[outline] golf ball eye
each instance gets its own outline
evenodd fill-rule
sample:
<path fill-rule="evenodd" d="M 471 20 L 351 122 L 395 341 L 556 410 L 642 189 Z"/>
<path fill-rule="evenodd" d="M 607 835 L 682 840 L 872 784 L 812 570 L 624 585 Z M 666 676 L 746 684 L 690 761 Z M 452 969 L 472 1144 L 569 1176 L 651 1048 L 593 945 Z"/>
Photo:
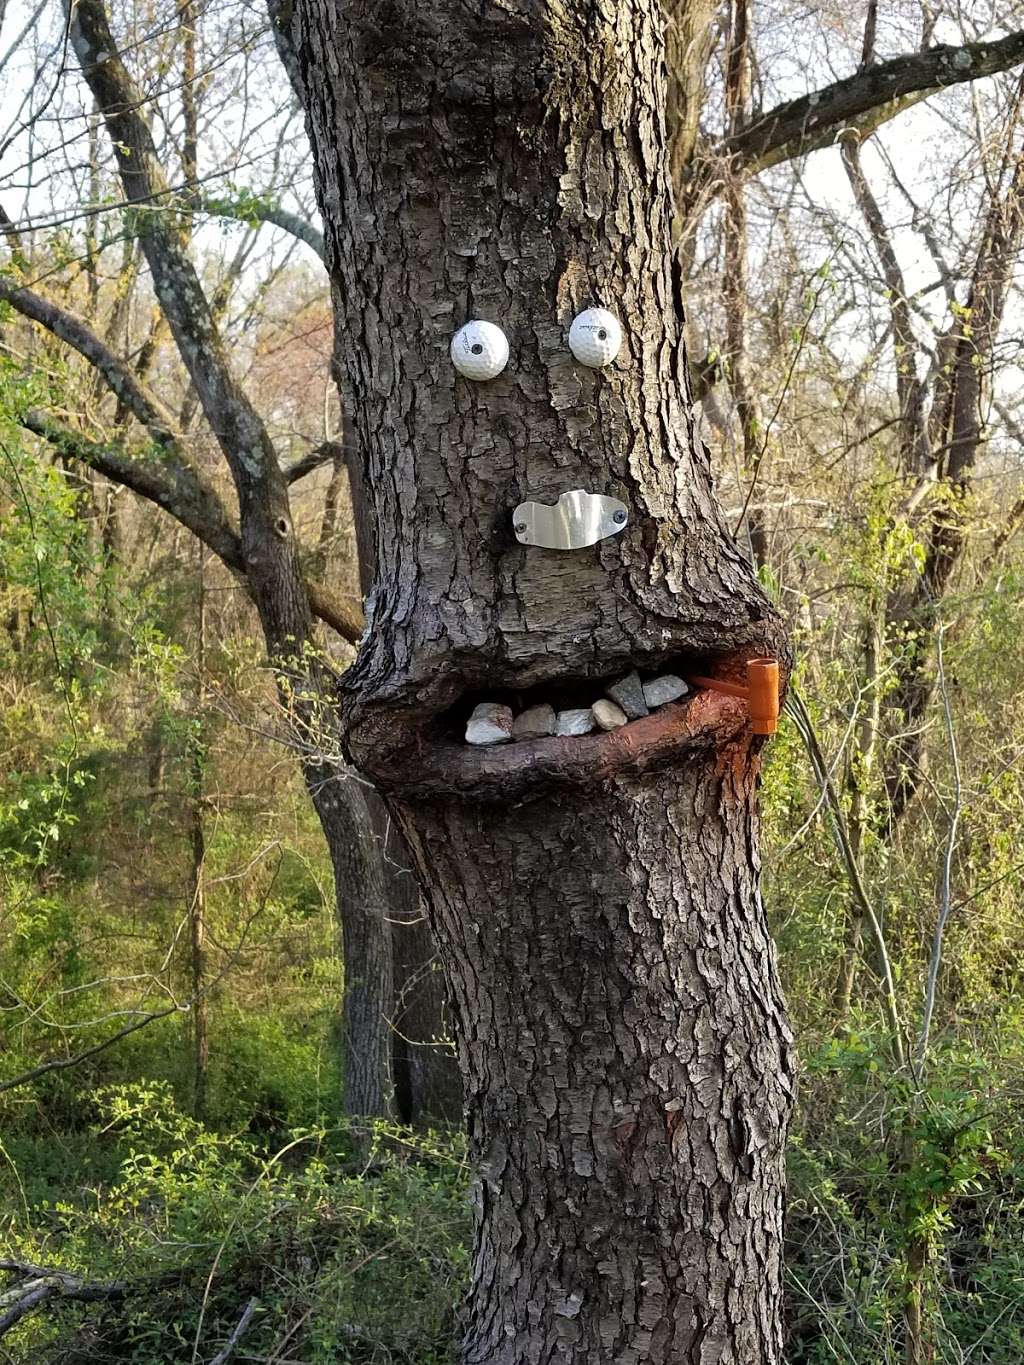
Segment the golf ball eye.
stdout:
<path fill-rule="evenodd" d="M 450 350 L 452 362 L 459 373 L 472 380 L 485 381 L 496 377 L 505 369 L 509 354 L 508 341 L 502 329 L 490 322 L 481 320 L 472 320 L 463 325 L 452 339 Z"/>
<path fill-rule="evenodd" d="M 602 308 L 590 308 L 578 314 L 571 324 L 568 341 L 570 350 L 577 361 L 591 368 L 600 368 L 611 364 L 619 352 L 622 340 L 621 326 L 613 314 Z"/>

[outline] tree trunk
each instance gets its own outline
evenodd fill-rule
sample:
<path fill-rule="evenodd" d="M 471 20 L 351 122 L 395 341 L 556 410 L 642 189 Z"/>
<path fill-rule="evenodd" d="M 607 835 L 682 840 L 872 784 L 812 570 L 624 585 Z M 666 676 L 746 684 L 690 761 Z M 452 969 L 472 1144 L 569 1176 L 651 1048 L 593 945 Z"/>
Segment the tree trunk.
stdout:
<path fill-rule="evenodd" d="M 327 766 L 308 764 L 304 775 L 324 832 L 334 873 L 338 915 L 341 929 L 344 979 L 342 1013 L 344 1076 L 343 1109 L 349 1117 L 395 1116 L 391 1018 L 394 1002 L 389 903 L 383 863 L 364 790 L 347 774 Z"/>
<path fill-rule="evenodd" d="M 205 878 L 206 847 L 204 810 L 206 777 L 206 730 L 208 723 L 206 712 L 206 601 L 203 548 L 198 546 L 198 587 L 195 691 L 193 725 L 189 743 L 188 778 L 189 787 L 187 820 L 191 858 L 188 887 L 188 912 L 190 955 L 190 981 L 193 1063 L 193 1114 L 199 1121 L 205 1117 L 209 1063 L 209 1026 L 206 990 L 206 901 Z"/>
<path fill-rule="evenodd" d="M 402 1122 L 418 1124 L 435 1120 L 456 1121 L 463 1112 L 463 1086 L 453 1052 L 450 1017 L 444 973 L 427 914 L 427 909 L 405 840 L 380 797 L 374 792 L 368 802 L 382 837 L 392 919 L 392 945 L 395 985 L 395 1000 L 393 1022 L 393 1054 L 397 1113 Z"/>
<path fill-rule="evenodd" d="M 761 465 L 767 447 L 758 400 L 750 369 L 748 322 L 750 303 L 748 281 L 748 233 L 746 187 L 742 173 L 727 166 L 725 172 L 723 236 L 726 370 L 740 428 L 741 478 L 737 480 L 741 492 L 745 481 L 749 480 L 741 521 L 752 563 L 757 567 L 767 564 L 767 541 L 763 518 L 754 502 Z M 725 97 L 730 137 L 740 133 L 748 120 L 751 95 L 750 18 L 748 0 L 730 0 Z"/>
<path fill-rule="evenodd" d="M 538 739 L 481 751 L 461 742 L 474 701 L 587 703 L 630 668 L 738 672 L 753 654 L 787 654 L 781 625 L 723 524 L 686 391 L 686 359 L 672 289 L 662 13 L 652 0 L 615 5 L 527 0 L 472 10 L 457 1 L 296 0 L 272 9 L 296 57 L 313 146 L 337 321 L 337 361 L 360 452 L 377 562 L 364 645 L 341 685 L 341 721 L 350 758 L 386 795 L 419 864 L 449 985 L 478 1178 L 475 1258 L 463 1361 L 775 1364 L 781 1360 L 781 1231 L 784 1146 L 791 1092 L 789 1037 L 760 899 L 753 806 L 761 741 L 752 736 L 745 702 L 706 691 L 609 734 Z M 512 509 L 525 497 L 550 502 L 574 487 L 621 497 L 630 511 L 625 532 L 575 554 L 520 546 L 512 533 Z M 499 321 L 512 341 L 508 370 L 486 386 L 455 378 L 447 352 L 452 332 L 471 316 Z M 575 313 L 596 303 L 613 309 L 627 328 L 622 355 L 607 370 L 586 370 L 571 359 L 565 335 Z"/>
<path fill-rule="evenodd" d="M 436 923 L 450 978 L 477 1172 L 473 1198 L 477 1235 L 464 1362 L 716 1360 L 747 1364 L 781 1360 L 782 1146 L 790 1086 L 778 985 L 760 907 L 749 841 L 754 782 L 746 762 L 723 771 L 706 762 L 656 779 L 626 778 L 586 801 L 551 795 L 523 806 L 514 821 L 501 803 L 481 808 L 456 800 L 405 808 L 404 820 L 434 889 Z"/>

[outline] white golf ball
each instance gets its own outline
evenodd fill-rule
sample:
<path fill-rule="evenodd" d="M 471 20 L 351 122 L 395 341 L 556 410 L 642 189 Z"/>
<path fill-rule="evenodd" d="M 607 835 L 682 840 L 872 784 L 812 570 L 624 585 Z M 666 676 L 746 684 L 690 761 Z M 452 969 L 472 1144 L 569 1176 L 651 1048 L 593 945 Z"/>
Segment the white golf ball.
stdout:
<path fill-rule="evenodd" d="M 573 355 L 580 363 L 592 368 L 599 368 L 609 365 L 618 354 L 622 340 L 622 329 L 615 315 L 602 308 L 590 308 L 578 314 L 571 324 L 568 341 Z"/>
<path fill-rule="evenodd" d="M 452 362 L 459 373 L 472 380 L 485 381 L 497 377 L 506 366 L 509 355 L 508 341 L 502 330 L 490 321 L 472 320 L 463 325 L 452 339 L 450 350 Z"/>

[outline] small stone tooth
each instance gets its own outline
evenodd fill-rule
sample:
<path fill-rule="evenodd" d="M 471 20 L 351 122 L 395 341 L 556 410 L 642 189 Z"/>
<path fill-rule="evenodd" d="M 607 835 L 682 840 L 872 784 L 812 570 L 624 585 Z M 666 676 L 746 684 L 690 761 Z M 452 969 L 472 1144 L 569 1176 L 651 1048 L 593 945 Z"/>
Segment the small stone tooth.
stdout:
<path fill-rule="evenodd" d="M 552 735 L 555 731 L 556 718 L 554 708 L 550 705 L 545 703 L 530 707 L 515 718 L 512 729 L 512 737 L 516 740 L 538 738 Z"/>
<path fill-rule="evenodd" d="M 652 679 L 643 685 L 643 693 L 646 704 L 649 708 L 654 709 L 679 699 L 689 693 L 689 687 L 682 679 L 675 675 L 668 674 Z"/>
<path fill-rule="evenodd" d="M 557 713 L 555 724 L 555 734 L 561 736 L 581 736 L 592 732 L 595 727 L 595 719 L 592 709 L 588 708 L 568 709 Z"/>
<path fill-rule="evenodd" d="M 467 743 L 475 745 L 491 745 L 508 742 L 512 739 L 513 715 L 510 707 L 498 703 L 482 702 L 475 707 L 466 726 L 465 739 Z"/>
<path fill-rule="evenodd" d="M 600 699 L 594 703 L 591 709 L 597 725 L 602 731 L 609 731 L 619 728 L 627 723 L 628 717 L 619 705 L 607 699 Z"/>
<path fill-rule="evenodd" d="M 644 698 L 644 689 L 638 673 L 634 671 L 605 689 L 607 697 L 619 705 L 630 721 L 648 716 L 649 710 Z"/>

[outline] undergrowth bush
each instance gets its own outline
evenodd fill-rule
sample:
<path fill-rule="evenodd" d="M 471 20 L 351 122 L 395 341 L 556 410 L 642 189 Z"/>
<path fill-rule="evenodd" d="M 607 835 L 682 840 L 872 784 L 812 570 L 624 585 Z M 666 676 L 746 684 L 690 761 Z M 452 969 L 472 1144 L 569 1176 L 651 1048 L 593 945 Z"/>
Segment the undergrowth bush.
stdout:
<path fill-rule="evenodd" d="M 903 1310 L 909 1287 L 906 1270 L 912 1246 L 923 1249 L 922 1287 L 941 1365 L 1007 1365 L 1020 1359 L 1024 1336 L 1024 1134 L 1018 1091 L 1019 1057 L 983 1068 L 976 1053 L 963 1047 L 938 1053 L 922 1085 L 897 1072 L 874 1032 L 851 1029 L 804 1051 L 801 1105 L 790 1145 L 787 1229 L 787 1275 L 790 1365 L 901 1365 L 905 1358 Z"/>
<path fill-rule="evenodd" d="M 165 1085 L 114 1087 L 100 1096 L 93 1146 L 116 1146 L 121 1158 L 111 1183 L 24 1208 L 9 1218 L 6 1254 L 18 1260 L 71 1270 L 92 1281 L 128 1280 L 133 1288 L 123 1301 L 96 1305 L 64 1304 L 55 1312 L 28 1317 L 4 1342 L 11 1360 L 96 1365 L 100 1362 L 164 1365 L 210 1359 L 223 1347 L 251 1301 L 255 1306 L 244 1338 L 246 1354 L 299 1359 L 311 1365 L 399 1362 L 440 1365 L 452 1360 L 456 1310 L 467 1274 L 467 1219 L 462 1144 L 451 1136 L 416 1134 L 378 1123 L 367 1136 L 345 1127 L 296 1131 L 274 1151 L 263 1148 L 249 1135 L 213 1131 L 181 1112 Z"/>

